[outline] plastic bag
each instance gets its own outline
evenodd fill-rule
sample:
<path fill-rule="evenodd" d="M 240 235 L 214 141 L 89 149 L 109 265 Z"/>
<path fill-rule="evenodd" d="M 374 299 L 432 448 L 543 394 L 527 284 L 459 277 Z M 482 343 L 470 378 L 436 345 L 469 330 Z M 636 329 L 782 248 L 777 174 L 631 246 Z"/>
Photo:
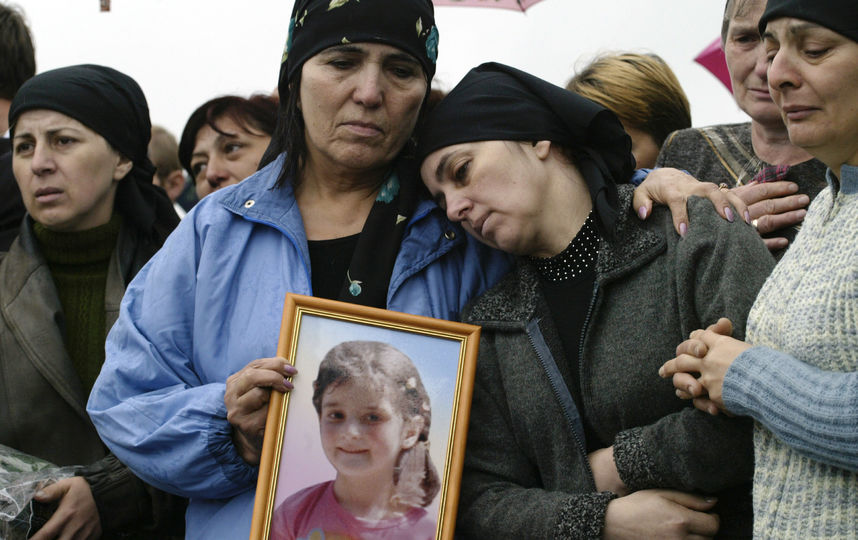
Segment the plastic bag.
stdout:
<path fill-rule="evenodd" d="M 5 446 L 0 445 L 0 540 L 25 540 L 29 537 L 33 523 L 33 497 L 38 490 L 54 482 L 74 475 L 77 467 L 61 467 Z"/>

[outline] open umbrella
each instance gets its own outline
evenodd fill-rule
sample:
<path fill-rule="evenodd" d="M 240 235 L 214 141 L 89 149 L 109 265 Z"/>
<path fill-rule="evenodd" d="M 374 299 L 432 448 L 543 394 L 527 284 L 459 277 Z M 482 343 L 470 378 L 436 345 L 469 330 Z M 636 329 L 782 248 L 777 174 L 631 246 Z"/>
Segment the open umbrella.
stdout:
<path fill-rule="evenodd" d="M 717 38 L 694 58 L 695 61 L 703 66 L 708 70 L 732 92 L 730 76 L 728 71 L 724 53 L 721 43 L 721 38 Z"/>
<path fill-rule="evenodd" d="M 527 9 L 542 0 L 433 0 L 434 5 L 439 6 L 458 6 L 481 7 L 490 7 L 514 10 L 523 12 Z"/>

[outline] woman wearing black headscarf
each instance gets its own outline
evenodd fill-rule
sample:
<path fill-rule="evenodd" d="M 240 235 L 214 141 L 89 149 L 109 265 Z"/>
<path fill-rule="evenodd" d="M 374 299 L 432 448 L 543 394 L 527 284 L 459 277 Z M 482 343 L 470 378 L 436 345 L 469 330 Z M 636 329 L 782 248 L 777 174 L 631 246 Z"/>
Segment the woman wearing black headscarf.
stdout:
<path fill-rule="evenodd" d="M 674 232 L 669 212 L 659 210 L 644 224 L 634 216 L 631 186 L 617 186 L 632 174 L 631 144 L 616 116 L 595 103 L 511 67 L 489 63 L 472 70 L 431 113 L 417 143 L 423 180 L 450 218 L 484 243 L 518 256 L 516 269 L 464 311 L 463 320 L 482 326 L 479 364 L 472 408 L 458 520 L 460 531 L 472 538 L 536 538 L 711 537 L 720 529 L 725 537 L 749 536 L 751 523 L 749 488 L 753 466 L 749 423 L 721 417 L 716 420 L 677 399 L 671 386 L 657 376 L 658 367 L 698 322 L 713 323 L 725 309 L 742 322 L 773 261 L 750 225 L 721 220 L 706 200 L 694 199 L 688 206 L 697 224 L 683 239 Z M 717 495 L 717 506 L 704 496 Z"/>
<path fill-rule="evenodd" d="M 31 78 L 16 94 L 9 112 L 13 149 L 13 170 L 28 212 L 18 236 L 0 266 L 0 443 L 61 466 L 78 465 L 78 476 L 45 487 L 36 500 L 43 503 L 59 503 L 55 513 L 34 538 L 74 535 L 91 537 L 137 531 L 150 536 L 160 527 L 177 526 L 181 532 L 181 505 L 173 507 L 173 498 L 148 486 L 132 474 L 101 442 L 84 409 L 87 397 L 104 359 L 104 344 L 107 332 L 117 317 L 120 300 L 128 283 L 160 246 L 179 220 L 164 192 L 152 185 L 153 167 L 146 156 L 151 127 L 145 97 L 135 80 L 113 69 L 91 64 L 55 69 Z"/>
<path fill-rule="evenodd" d="M 87 407 L 102 437 L 116 454 L 145 479 L 191 498 L 186 520 L 188 538 L 248 538 L 270 389 L 288 391 L 294 368 L 275 356 L 285 293 L 295 292 L 445 319 L 457 318 L 465 303 L 496 281 L 508 268 L 508 259 L 469 238 L 428 199 L 420 198 L 411 139 L 435 70 L 438 37 L 431 0 L 298 0 L 294 5 L 286 54 L 281 68 L 279 117 L 268 158 L 256 175 L 204 197 L 128 289 L 119 319 L 108 337 L 106 362 Z M 145 407 L 148 421 L 137 420 Z"/>

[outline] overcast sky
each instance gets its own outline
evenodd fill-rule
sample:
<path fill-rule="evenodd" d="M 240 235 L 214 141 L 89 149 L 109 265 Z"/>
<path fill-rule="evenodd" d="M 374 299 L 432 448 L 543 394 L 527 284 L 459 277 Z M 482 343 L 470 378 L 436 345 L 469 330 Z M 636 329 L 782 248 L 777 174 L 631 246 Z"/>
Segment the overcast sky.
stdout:
<path fill-rule="evenodd" d="M 149 101 L 152 120 L 179 135 L 189 114 L 200 104 L 213 97 L 229 93 L 270 92 L 275 86 L 292 0 L 111 0 L 111 12 L 99 12 L 99 0 L 2 0 L 18 4 L 25 11 L 36 41 L 38 71 L 79 63 L 98 63 L 112 66 L 134 77 L 141 85 Z M 498 61 L 518 67 L 562 86 L 576 70 L 599 52 L 626 50 L 657 53 L 672 66 L 690 99 L 694 125 L 745 121 L 724 86 L 692 59 L 719 34 L 724 1 L 718 0 L 544 0 L 524 13 L 487 8 L 436 7 L 436 20 L 440 33 L 439 62 L 434 86 L 449 90 L 470 68 L 485 61 Z"/>

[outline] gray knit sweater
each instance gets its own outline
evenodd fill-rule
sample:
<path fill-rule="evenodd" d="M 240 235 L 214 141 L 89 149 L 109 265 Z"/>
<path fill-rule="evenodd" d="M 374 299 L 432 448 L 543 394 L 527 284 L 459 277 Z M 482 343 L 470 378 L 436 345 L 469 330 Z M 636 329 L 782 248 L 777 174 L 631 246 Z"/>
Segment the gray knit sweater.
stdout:
<path fill-rule="evenodd" d="M 684 170 L 699 180 L 717 183 L 725 183 L 731 187 L 747 184 L 762 168 L 770 165 L 756 156 L 753 149 L 750 123 L 708 126 L 700 128 L 690 128 L 673 132 L 664 143 L 657 161 L 657 167 L 673 167 Z M 807 194 L 812 200 L 825 186 L 825 164 L 815 159 L 791 166 L 784 179 L 798 184 L 800 193 Z M 792 241 L 801 226 L 791 226 L 765 235 L 769 237 L 785 237 Z M 785 250 L 780 250 L 772 254 L 779 260 Z"/>
<path fill-rule="evenodd" d="M 464 311 L 463 320 L 483 327 L 458 517 L 458 532 L 469 538 L 599 538 L 610 493 L 596 493 L 580 427 L 580 414 L 585 415 L 599 440 L 590 443 L 604 447 L 614 445 L 615 459 L 622 480 L 633 490 L 661 487 L 718 494 L 722 529 L 729 537 L 750 533 L 751 427 L 749 421 L 703 414 L 675 396 L 671 382 L 658 378 L 657 370 L 689 332 L 729 315 L 736 323 L 737 337 L 744 336 L 744 320 L 758 290 L 774 263 L 754 230 L 742 222 L 730 223 L 719 218 L 707 200 L 692 198 L 688 209 L 696 224 L 682 240 L 674 231 L 668 210 L 659 207 L 646 222 L 639 222 L 631 208 L 631 187 L 621 187 L 622 211 L 615 240 L 602 242 L 597 263 L 597 286 L 591 306 L 569 306 L 588 311 L 581 359 L 566 359 L 534 269 L 522 260 L 516 270 Z M 570 385 L 579 385 L 583 407 L 579 414 L 566 391 Z M 580 379 L 572 380 L 568 362 L 579 361 Z M 551 359 L 560 371 L 554 375 L 548 367 Z"/>
<path fill-rule="evenodd" d="M 762 538 L 858 538 L 858 400 L 854 386 L 858 367 L 858 185 L 858 167 L 843 167 L 840 182 L 829 173 L 830 188 L 823 191 L 812 203 L 799 236 L 761 290 L 749 317 L 747 339 L 755 346 L 739 356 L 725 378 L 724 399 L 730 411 L 751 415 L 762 421 L 755 430 L 756 469 L 754 482 L 755 536 Z M 843 373 L 839 378 L 830 373 L 824 375 L 811 368 Z M 795 369 L 798 361 L 808 364 L 811 369 Z M 820 382 L 834 385 L 826 389 L 813 386 Z M 814 376 L 805 380 L 800 374 L 807 372 Z M 761 361 L 766 363 L 765 371 L 758 368 Z"/>

